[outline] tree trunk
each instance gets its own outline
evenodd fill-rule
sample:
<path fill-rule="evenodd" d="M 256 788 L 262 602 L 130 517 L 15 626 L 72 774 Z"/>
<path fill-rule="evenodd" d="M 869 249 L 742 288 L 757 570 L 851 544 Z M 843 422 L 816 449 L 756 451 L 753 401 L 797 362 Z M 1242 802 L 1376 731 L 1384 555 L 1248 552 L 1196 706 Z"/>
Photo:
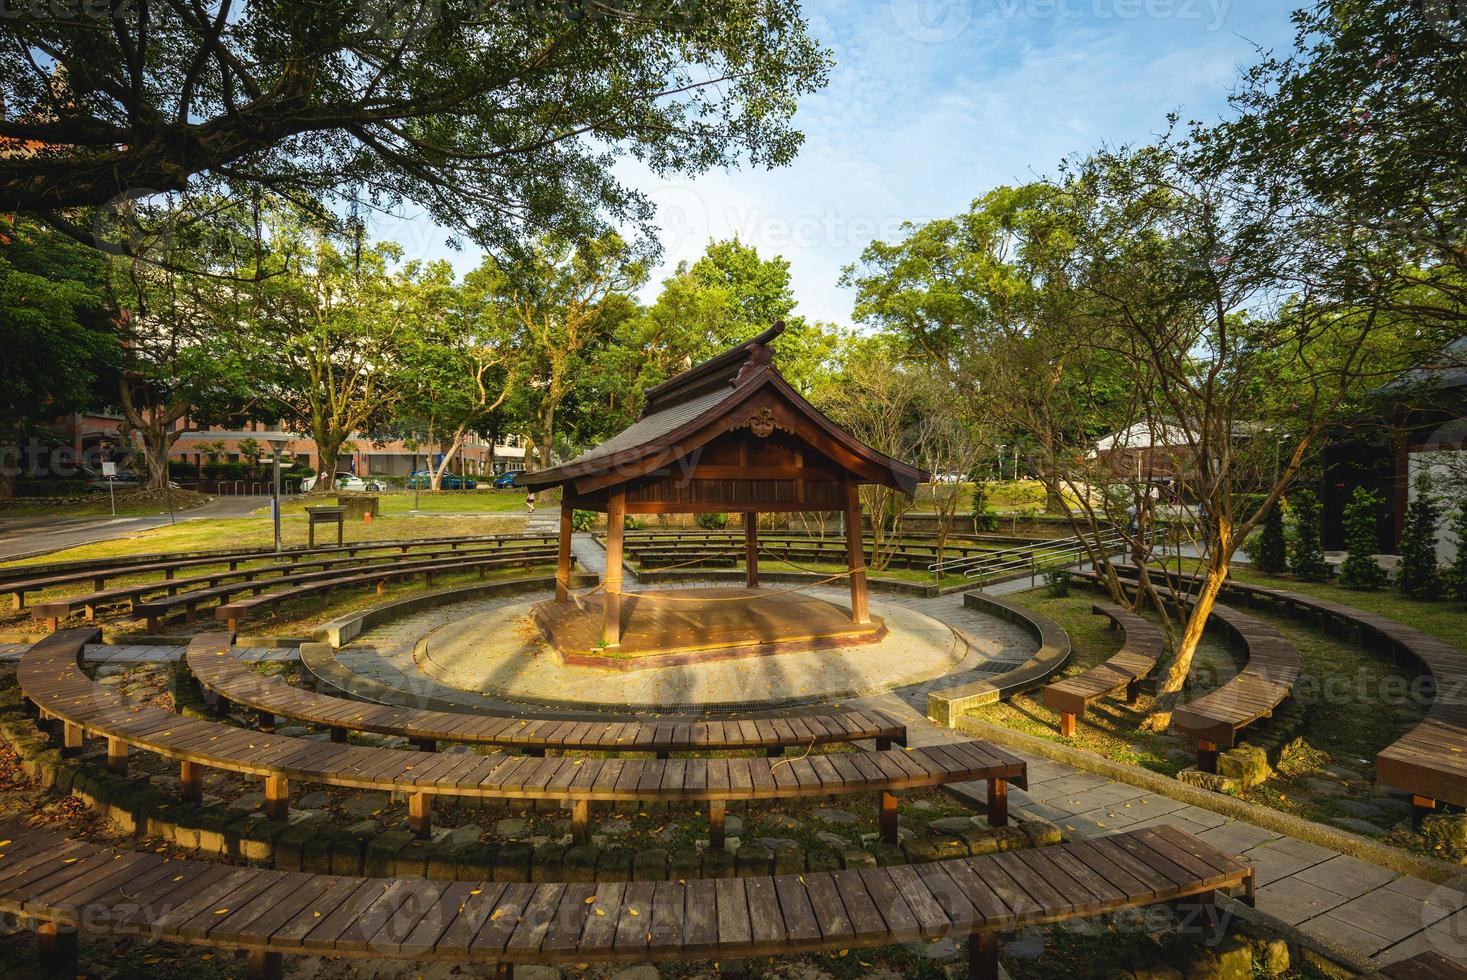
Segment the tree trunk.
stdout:
<path fill-rule="evenodd" d="M 344 436 L 318 426 L 313 426 L 313 440 L 316 446 L 319 459 L 316 481 L 310 493 L 328 493 L 334 491 L 338 457 L 342 446 L 346 440 Z"/>
<path fill-rule="evenodd" d="M 1157 699 L 1151 714 L 1140 724 L 1142 729 L 1158 733 L 1166 731 L 1170 727 L 1172 715 L 1188 676 L 1196 650 L 1201 640 L 1211 611 L 1226 577 L 1228 566 L 1226 560 L 1213 559 L 1209 564 L 1200 592 L 1194 600 L 1174 656 L 1158 689 Z"/>
<path fill-rule="evenodd" d="M 462 445 L 465 433 L 461 426 L 449 442 L 441 462 L 436 465 L 430 464 L 431 486 L 434 492 L 441 491 L 443 477 Z"/>

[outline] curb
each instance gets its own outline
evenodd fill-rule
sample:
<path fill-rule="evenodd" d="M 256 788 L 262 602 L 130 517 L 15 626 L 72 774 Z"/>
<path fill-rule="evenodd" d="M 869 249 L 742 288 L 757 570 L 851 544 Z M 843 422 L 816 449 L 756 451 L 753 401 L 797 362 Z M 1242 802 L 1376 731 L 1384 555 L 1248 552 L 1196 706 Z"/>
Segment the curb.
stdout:
<path fill-rule="evenodd" d="M 961 717 L 954 727 L 958 730 L 1001 744 L 1161 795 L 1373 863 L 1390 870 L 1455 888 L 1467 873 L 1467 868 L 1420 856 L 1363 837 L 1197 787 L 1135 766 L 1129 766 L 1085 751 L 1061 745 L 971 717 Z"/>

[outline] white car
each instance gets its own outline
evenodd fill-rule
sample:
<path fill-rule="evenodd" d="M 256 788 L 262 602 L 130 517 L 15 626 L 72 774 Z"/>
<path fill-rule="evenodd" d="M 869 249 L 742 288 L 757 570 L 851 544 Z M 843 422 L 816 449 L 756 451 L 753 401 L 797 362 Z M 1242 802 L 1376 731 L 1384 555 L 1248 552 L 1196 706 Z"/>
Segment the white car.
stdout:
<path fill-rule="evenodd" d="M 365 480 L 354 475 L 346 474 L 337 474 L 334 485 L 335 490 L 363 492 L 379 492 L 384 489 L 382 484 L 371 479 Z M 301 486 L 301 492 L 310 492 L 316 485 L 317 477 L 313 476 L 303 479 Z"/>

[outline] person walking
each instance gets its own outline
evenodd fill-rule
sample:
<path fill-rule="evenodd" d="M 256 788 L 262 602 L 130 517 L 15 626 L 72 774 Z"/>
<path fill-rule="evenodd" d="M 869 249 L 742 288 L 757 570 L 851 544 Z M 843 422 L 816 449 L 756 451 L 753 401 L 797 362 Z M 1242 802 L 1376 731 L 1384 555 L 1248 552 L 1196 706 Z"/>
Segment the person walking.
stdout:
<path fill-rule="evenodd" d="M 535 493 L 533 490 L 529 490 L 526 495 L 526 504 L 528 513 L 533 514 L 535 510 Z"/>

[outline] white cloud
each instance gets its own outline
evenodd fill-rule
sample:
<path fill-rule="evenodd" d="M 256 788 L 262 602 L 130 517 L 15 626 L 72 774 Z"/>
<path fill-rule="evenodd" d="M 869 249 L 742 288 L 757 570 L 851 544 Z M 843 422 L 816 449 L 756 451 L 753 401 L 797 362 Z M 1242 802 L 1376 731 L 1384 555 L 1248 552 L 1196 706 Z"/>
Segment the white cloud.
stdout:
<path fill-rule="evenodd" d="M 647 192 L 658 205 L 665 261 L 647 292 L 681 259 L 696 259 L 708 239 L 738 234 L 767 254 L 789 258 L 801 312 L 822 319 L 849 321 L 852 296 L 837 285 L 839 273 L 874 238 L 896 237 L 901 223 L 955 213 L 991 187 L 1051 173 L 1062 156 L 1101 144 L 1141 141 L 1164 128 L 1169 110 L 1204 119 L 1221 115 L 1239 66 L 1254 61 L 1254 41 L 1282 47 L 1289 39 L 1288 4 L 1270 0 L 889 0 L 826 0 L 806 6 L 813 30 L 834 52 L 837 62 L 827 89 L 804 100 L 795 122 L 807 136 L 801 155 L 788 169 L 709 173 L 693 179 L 664 179 L 630 162 L 618 168 L 624 179 Z M 400 226 L 409 256 L 448 255 L 460 271 L 478 264 L 473 250 L 455 256 L 440 244 L 445 235 L 418 218 Z"/>

